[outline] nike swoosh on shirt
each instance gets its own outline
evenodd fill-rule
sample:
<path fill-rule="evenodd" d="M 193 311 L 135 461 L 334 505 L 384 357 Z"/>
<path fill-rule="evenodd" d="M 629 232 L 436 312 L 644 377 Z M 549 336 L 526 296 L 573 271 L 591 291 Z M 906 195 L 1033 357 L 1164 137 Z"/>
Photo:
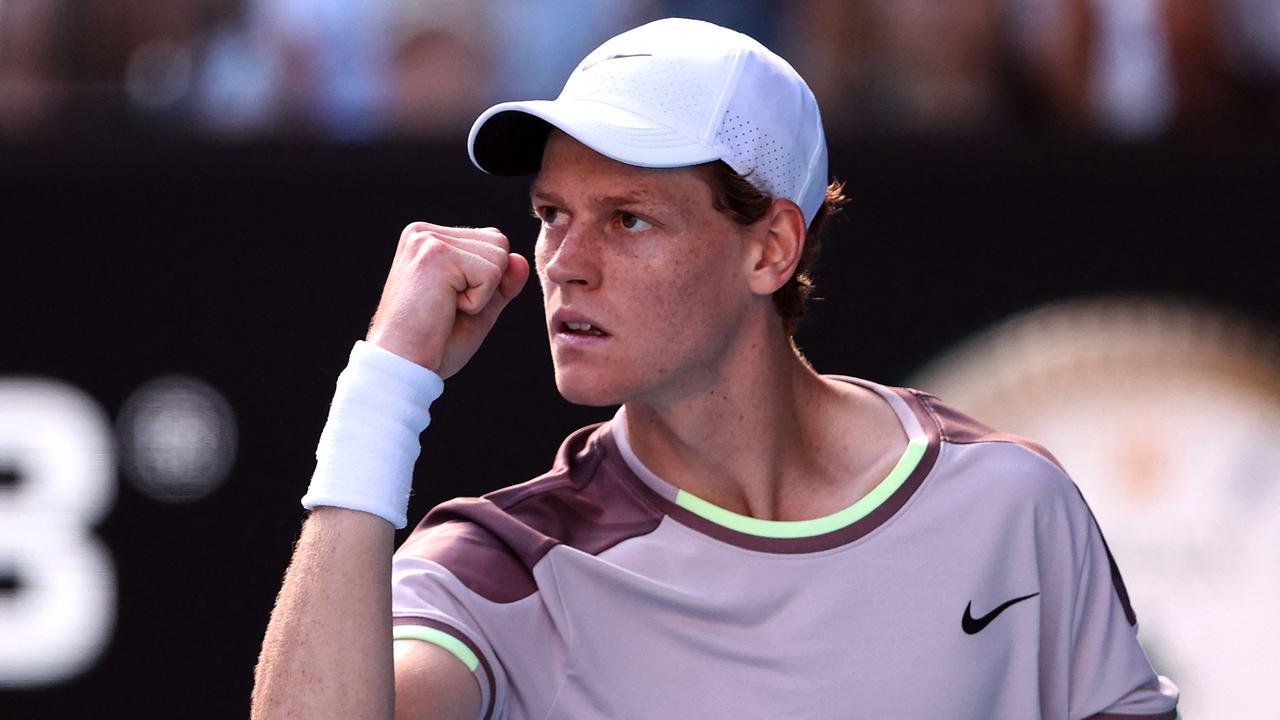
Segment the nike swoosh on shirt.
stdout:
<path fill-rule="evenodd" d="M 1039 595 L 1039 592 L 1007 600 L 982 617 L 976 619 L 971 616 L 971 602 L 967 604 L 962 619 L 962 628 L 965 633 L 971 635 L 978 633 L 988 625 L 1001 613 L 1013 605 Z"/>

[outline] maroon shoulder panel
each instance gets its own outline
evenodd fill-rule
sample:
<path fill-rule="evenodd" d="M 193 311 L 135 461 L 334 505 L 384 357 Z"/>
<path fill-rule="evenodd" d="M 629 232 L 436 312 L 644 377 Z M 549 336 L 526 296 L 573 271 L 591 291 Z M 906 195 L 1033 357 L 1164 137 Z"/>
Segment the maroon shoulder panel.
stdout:
<path fill-rule="evenodd" d="M 1003 442 L 1019 445 L 1042 457 L 1062 469 L 1061 464 L 1047 449 L 1035 442 L 1014 434 L 1000 432 L 964 413 L 957 410 L 940 401 L 937 397 L 915 389 L 907 390 L 929 414 L 938 427 L 943 441 L 955 444 L 971 444 L 985 442 Z"/>
<path fill-rule="evenodd" d="M 564 544 L 594 555 L 626 539 L 652 532 L 662 520 L 661 511 L 643 500 L 627 483 L 619 482 L 617 462 L 604 462 L 607 449 L 599 440 L 608 434 L 607 423 L 580 429 L 564 440 L 550 472 L 529 482 L 495 491 L 481 498 L 462 498 L 445 502 L 428 513 L 405 542 L 400 550 L 442 564 L 471 590 L 494 602 L 514 602 L 536 591 L 531 569 L 557 544 Z"/>

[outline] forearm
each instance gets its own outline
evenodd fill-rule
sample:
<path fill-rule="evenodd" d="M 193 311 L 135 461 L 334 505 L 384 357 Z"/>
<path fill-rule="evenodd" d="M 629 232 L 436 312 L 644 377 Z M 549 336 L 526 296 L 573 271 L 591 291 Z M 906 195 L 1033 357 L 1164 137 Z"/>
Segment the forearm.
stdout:
<path fill-rule="evenodd" d="M 306 520 L 268 625 L 255 675 L 251 715 L 254 720 L 272 718 L 392 718 L 394 701 L 394 679 L 390 617 L 390 571 L 394 528 L 385 520 L 363 512 L 321 506 Z"/>
<path fill-rule="evenodd" d="M 357 343 L 338 382 L 328 421 L 317 448 L 317 467 L 302 503 L 313 511 L 304 526 L 267 628 L 255 676 L 251 715 L 255 720 L 293 718 L 393 718 L 396 697 L 391 620 L 391 563 L 394 527 L 404 527 L 413 467 L 418 455 L 418 436 L 430 423 L 429 406 L 443 390 L 442 379 L 458 371 L 476 350 L 506 304 L 518 293 L 530 274 L 527 260 L 509 252 L 508 239 L 495 229 L 449 228 L 414 222 L 403 231 L 367 342 Z M 455 658 L 424 651 L 405 663 L 405 676 L 415 675 L 413 688 L 424 701 L 416 705 L 437 716 L 440 707 L 473 714 L 480 694 L 469 674 L 460 675 Z"/>

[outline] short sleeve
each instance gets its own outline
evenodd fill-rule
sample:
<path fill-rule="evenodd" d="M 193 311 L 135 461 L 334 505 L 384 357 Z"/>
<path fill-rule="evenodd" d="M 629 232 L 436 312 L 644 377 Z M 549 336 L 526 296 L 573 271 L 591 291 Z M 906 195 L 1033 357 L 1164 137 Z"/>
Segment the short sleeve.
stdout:
<path fill-rule="evenodd" d="M 442 565 L 427 559 L 397 552 L 393 560 L 392 577 L 392 607 L 393 637 L 398 640 L 409 639 L 430 642 L 450 652 L 474 674 L 481 692 L 480 719 L 498 717 L 506 683 L 492 645 L 482 630 L 484 624 L 478 616 L 482 609 L 476 606 L 482 602 Z"/>
<path fill-rule="evenodd" d="M 1168 680 L 1155 673 L 1137 639 L 1137 618 L 1131 607 L 1122 577 L 1094 517 L 1077 491 L 1075 512 L 1079 522 L 1073 522 L 1081 543 L 1075 597 L 1071 607 L 1069 689 L 1070 718 L 1110 718 L 1174 720 L 1177 716 L 1178 689 Z"/>

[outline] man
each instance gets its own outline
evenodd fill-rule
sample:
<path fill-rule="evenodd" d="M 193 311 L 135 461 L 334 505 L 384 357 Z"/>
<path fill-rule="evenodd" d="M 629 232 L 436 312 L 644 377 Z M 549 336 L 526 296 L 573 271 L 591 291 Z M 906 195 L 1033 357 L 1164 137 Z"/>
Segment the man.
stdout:
<path fill-rule="evenodd" d="M 531 270 L 497 230 L 412 225 L 404 232 L 366 342 L 358 343 L 338 386 L 305 505 L 311 509 L 267 631 L 254 694 L 255 717 L 751 717 L 986 718 L 1175 717 L 1176 689 L 1155 675 L 1136 642 L 1127 596 L 1097 528 L 1073 484 L 1044 450 L 980 425 L 920 393 L 816 374 L 791 343 L 814 242 L 808 237 L 840 197 L 828 184 L 825 142 L 813 94 L 789 65 L 749 38 L 706 23 L 664 19 L 611 39 L 583 60 L 556 101 L 499 104 L 483 114 L 471 132 L 472 159 L 486 171 L 536 173 L 530 200 L 542 225 L 533 260 L 542 289 L 558 389 L 570 402 L 622 406 L 612 421 L 571 434 L 547 475 L 478 499 L 452 501 L 433 510 L 392 559 L 392 526 L 403 526 L 409 481 L 429 403 L 468 360 Z"/>

